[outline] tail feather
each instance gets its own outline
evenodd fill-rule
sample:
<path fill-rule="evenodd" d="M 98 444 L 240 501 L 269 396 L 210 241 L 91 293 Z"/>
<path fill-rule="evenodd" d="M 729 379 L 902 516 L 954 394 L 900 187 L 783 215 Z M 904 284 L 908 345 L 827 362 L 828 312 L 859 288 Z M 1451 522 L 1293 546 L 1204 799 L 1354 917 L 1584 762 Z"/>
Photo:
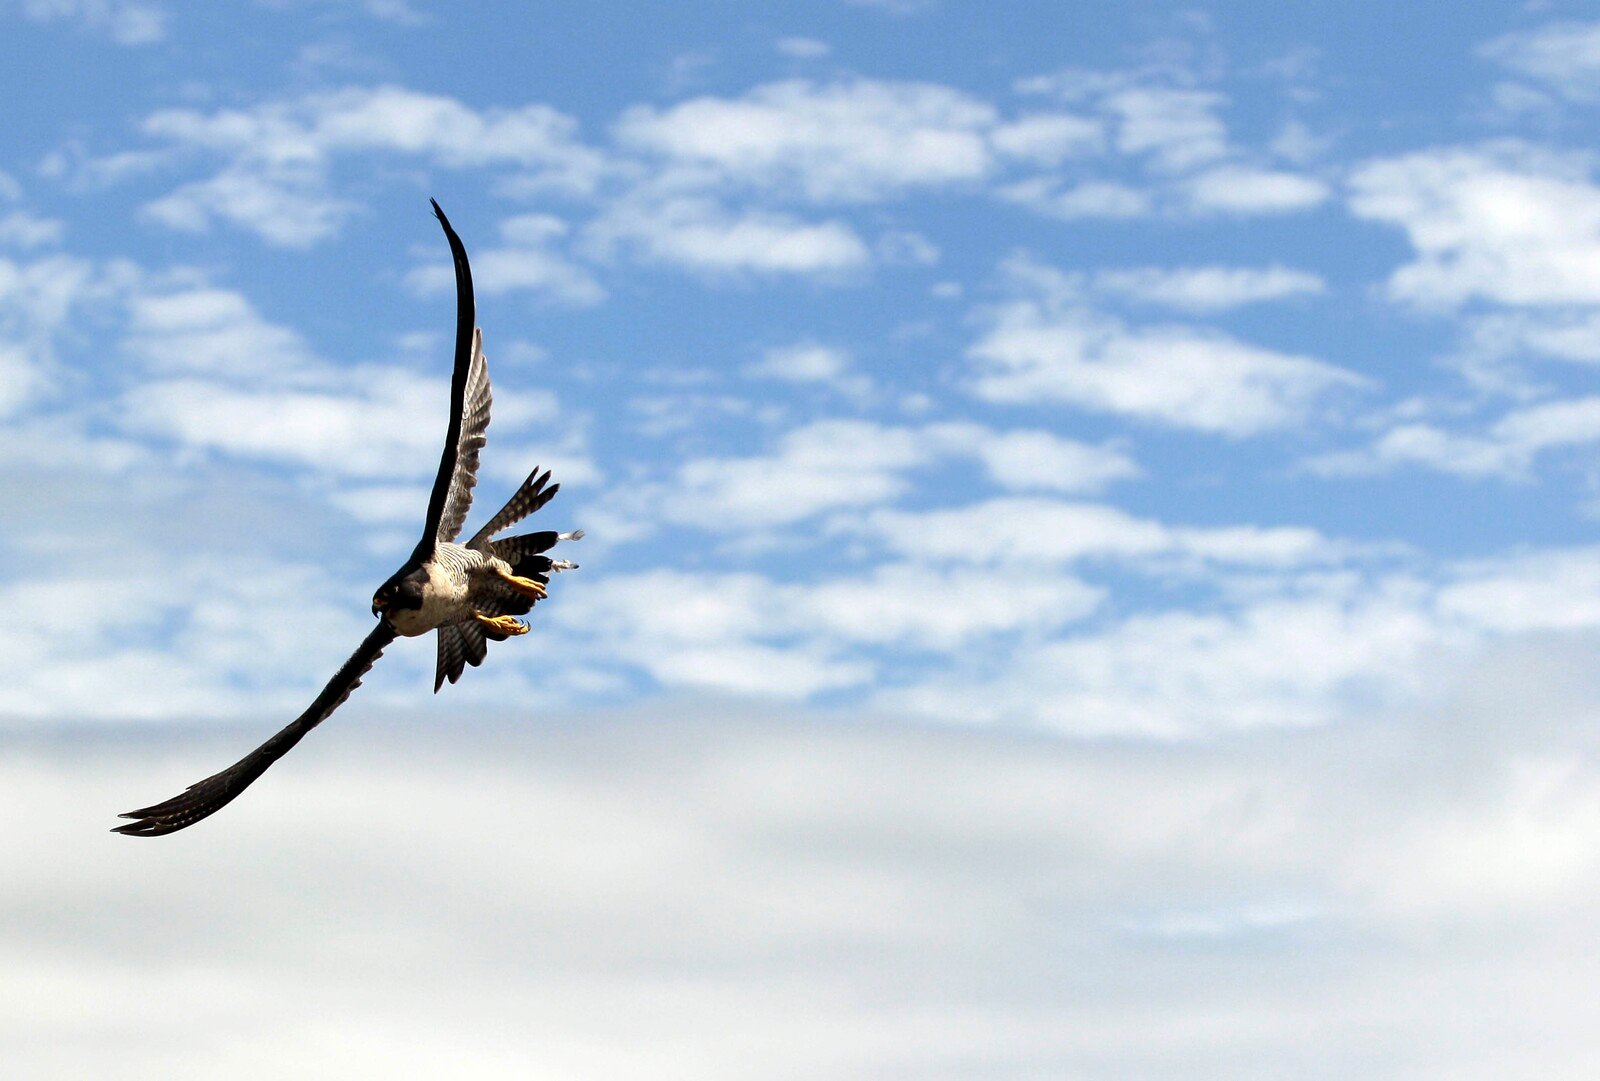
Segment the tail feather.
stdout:
<path fill-rule="evenodd" d="M 537 466 L 505 505 L 468 541 L 467 546 L 474 549 L 482 548 L 487 541 L 496 534 L 504 531 L 540 509 L 559 491 L 559 483 L 547 486 L 551 475 L 548 469 L 541 474 Z"/>
<path fill-rule="evenodd" d="M 483 627 L 473 622 L 440 625 L 437 631 L 437 656 L 436 677 L 434 691 L 438 692 L 446 680 L 453 684 L 459 679 L 466 665 L 477 666 L 483 662 L 487 652 Z"/>

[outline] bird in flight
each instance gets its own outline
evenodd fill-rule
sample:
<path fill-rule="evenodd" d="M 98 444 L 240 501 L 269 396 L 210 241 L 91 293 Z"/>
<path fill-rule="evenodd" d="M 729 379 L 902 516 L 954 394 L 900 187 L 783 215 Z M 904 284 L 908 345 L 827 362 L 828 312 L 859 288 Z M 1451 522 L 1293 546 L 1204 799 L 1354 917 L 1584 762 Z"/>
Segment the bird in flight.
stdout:
<path fill-rule="evenodd" d="M 536 468 L 503 507 L 464 544 L 455 543 L 467 517 L 490 416 L 490 382 L 475 312 L 471 272 L 464 246 L 435 200 L 432 205 L 452 251 L 457 293 L 457 326 L 449 424 L 421 539 L 405 563 L 377 590 L 371 605 L 377 624 L 302 715 L 238 762 L 166 801 L 119 816 L 134 820 L 112 831 L 135 836 L 156 836 L 184 829 L 223 808 L 345 701 L 385 649 L 399 636 L 415 637 L 437 630 L 436 693 L 447 679 L 454 684 L 467 665 L 478 666 L 485 658 L 488 642 L 525 634 L 529 626 L 518 618 L 547 596 L 550 574 L 577 566 L 545 554 L 560 541 L 580 539 L 583 532 L 540 531 L 493 539 L 544 506 L 560 488 Z"/>

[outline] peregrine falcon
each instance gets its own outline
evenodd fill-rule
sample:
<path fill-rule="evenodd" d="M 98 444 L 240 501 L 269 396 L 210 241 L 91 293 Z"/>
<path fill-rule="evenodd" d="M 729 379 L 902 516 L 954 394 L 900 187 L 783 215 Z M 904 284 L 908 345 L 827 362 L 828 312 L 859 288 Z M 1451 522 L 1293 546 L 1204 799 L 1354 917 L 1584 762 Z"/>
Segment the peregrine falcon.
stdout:
<path fill-rule="evenodd" d="M 525 634 L 529 626 L 518 618 L 546 597 L 551 573 L 576 568 L 575 564 L 546 555 L 558 542 L 581 539 L 582 532 L 541 531 L 493 539 L 544 506 L 559 490 L 547 471 L 534 470 L 505 505 L 464 544 L 455 543 L 467 517 L 490 416 L 491 392 L 481 333 L 477 327 L 471 273 L 464 246 L 435 200 L 432 205 L 452 251 L 457 292 L 457 324 L 449 424 L 421 539 L 405 563 L 377 590 L 371 605 L 377 624 L 302 715 L 234 765 L 193 785 L 172 799 L 119 816 L 135 820 L 112 831 L 150 837 L 184 829 L 224 807 L 346 700 L 387 646 L 399 636 L 415 637 L 437 630 L 436 693 L 447 679 L 454 684 L 467 665 L 477 666 L 485 659 L 488 642 Z"/>

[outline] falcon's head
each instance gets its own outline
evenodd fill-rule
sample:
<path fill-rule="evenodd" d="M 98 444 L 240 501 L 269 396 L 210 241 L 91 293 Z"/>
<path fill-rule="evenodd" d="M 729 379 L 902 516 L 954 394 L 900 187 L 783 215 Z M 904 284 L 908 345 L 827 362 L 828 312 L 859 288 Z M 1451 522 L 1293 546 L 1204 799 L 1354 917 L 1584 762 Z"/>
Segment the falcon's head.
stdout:
<path fill-rule="evenodd" d="M 423 602 L 423 588 L 428 579 L 426 569 L 420 566 L 407 571 L 398 572 L 382 585 L 375 594 L 372 603 L 372 613 L 377 617 L 398 610 L 410 610 L 421 609 Z"/>

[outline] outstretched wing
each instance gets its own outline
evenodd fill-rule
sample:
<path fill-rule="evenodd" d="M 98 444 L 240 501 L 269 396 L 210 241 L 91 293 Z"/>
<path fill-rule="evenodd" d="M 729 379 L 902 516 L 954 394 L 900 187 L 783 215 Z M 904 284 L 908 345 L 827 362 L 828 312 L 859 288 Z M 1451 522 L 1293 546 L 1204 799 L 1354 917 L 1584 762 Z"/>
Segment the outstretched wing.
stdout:
<path fill-rule="evenodd" d="M 471 356 L 455 466 L 443 512 L 435 537 L 438 543 L 454 541 L 459 534 L 471 507 L 473 489 L 476 485 L 479 453 L 485 444 L 492 399 L 486 361 L 481 344 L 481 330 L 474 330 Z"/>
<path fill-rule="evenodd" d="M 156 836 L 183 829 L 218 811 L 238 795 L 348 698 L 387 646 L 398 636 L 387 620 L 381 620 L 302 715 L 234 765 L 195 784 L 180 795 L 161 803 L 118 816 L 136 821 L 114 828 L 113 832 L 139 836 Z"/>
<path fill-rule="evenodd" d="M 475 333 L 475 305 L 470 268 L 464 246 L 436 201 L 431 202 L 451 248 L 457 288 L 457 325 L 454 368 L 452 377 L 449 421 L 440 463 L 431 494 L 423 534 L 412 557 L 413 562 L 420 563 L 429 558 L 439 540 L 452 490 L 456 487 L 468 386 L 473 365 Z M 470 501 L 471 481 L 464 486 L 464 499 Z M 485 369 L 483 383 L 487 396 L 487 375 Z M 487 408 L 482 421 L 487 426 Z"/>

